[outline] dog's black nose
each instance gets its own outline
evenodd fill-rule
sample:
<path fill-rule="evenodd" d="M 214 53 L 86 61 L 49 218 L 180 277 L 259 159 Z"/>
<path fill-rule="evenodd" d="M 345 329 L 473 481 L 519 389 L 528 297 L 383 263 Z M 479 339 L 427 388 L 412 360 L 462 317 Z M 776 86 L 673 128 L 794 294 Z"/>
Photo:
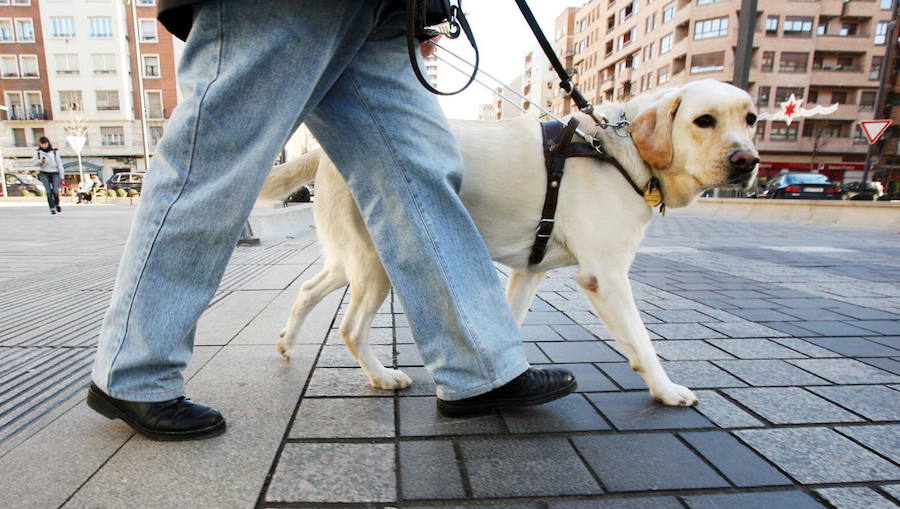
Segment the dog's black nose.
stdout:
<path fill-rule="evenodd" d="M 747 150 L 736 150 L 730 154 L 728 159 L 732 170 L 733 171 L 741 173 L 749 173 L 755 168 L 759 160 L 755 153 Z"/>

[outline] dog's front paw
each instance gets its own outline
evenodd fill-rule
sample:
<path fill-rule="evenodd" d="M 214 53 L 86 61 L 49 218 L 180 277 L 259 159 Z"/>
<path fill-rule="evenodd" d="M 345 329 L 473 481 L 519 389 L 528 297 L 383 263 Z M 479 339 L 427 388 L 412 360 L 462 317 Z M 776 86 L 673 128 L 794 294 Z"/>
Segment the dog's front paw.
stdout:
<path fill-rule="evenodd" d="M 696 395 L 689 388 L 676 384 L 672 383 L 660 389 L 654 390 L 651 389 L 652 396 L 664 404 L 670 406 L 692 406 L 697 405 L 699 401 Z"/>
<path fill-rule="evenodd" d="M 385 368 L 381 374 L 374 376 L 370 379 L 371 385 L 376 388 L 389 390 L 398 389 L 405 389 L 412 385 L 412 379 L 399 370 Z"/>
<path fill-rule="evenodd" d="M 283 358 L 287 361 L 291 359 L 293 351 L 293 347 L 288 347 L 283 340 L 282 340 L 277 343 L 276 347 L 277 351 L 281 354 Z"/>

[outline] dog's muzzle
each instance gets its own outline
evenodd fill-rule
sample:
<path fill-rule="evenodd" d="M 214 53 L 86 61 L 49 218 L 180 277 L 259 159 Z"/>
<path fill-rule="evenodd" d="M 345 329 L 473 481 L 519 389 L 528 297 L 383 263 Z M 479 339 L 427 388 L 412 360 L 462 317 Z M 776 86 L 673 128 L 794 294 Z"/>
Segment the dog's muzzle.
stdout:
<path fill-rule="evenodd" d="M 729 168 L 728 183 L 739 183 L 746 187 L 752 181 L 755 171 L 760 160 L 755 151 L 745 150 L 735 150 L 729 154 L 727 159 Z"/>

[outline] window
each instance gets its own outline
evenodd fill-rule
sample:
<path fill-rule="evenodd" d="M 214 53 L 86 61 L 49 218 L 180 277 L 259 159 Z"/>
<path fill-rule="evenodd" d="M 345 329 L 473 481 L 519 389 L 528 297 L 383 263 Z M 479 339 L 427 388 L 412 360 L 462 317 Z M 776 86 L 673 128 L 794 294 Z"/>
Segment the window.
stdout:
<path fill-rule="evenodd" d="M 757 124 L 756 129 L 755 136 L 757 140 L 763 140 L 765 135 L 766 122 L 764 121 L 759 121 Z"/>
<path fill-rule="evenodd" d="M 879 21 L 876 29 L 876 33 L 874 41 L 875 45 L 881 45 L 885 44 L 886 40 L 886 35 L 889 22 L 887 21 Z"/>
<path fill-rule="evenodd" d="M 32 139 L 35 140 L 35 144 L 37 144 L 37 139 L 38 141 L 41 137 L 45 136 L 45 130 L 42 128 L 32 128 Z"/>
<path fill-rule="evenodd" d="M 53 38 L 72 38 L 76 37 L 74 18 L 72 17 L 51 17 L 51 34 Z"/>
<path fill-rule="evenodd" d="M 818 103 L 819 91 L 819 90 L 811 88 L 808 93 L 808 96 L 805 102 L 813 104 Z"/>
<path fill-rule="evenodd" d="M 31 0 L 12 0 L 12 5 L 17 6 L 30 6 L 31 4 Z"/>
<path fill-rule="evenodd" d="M 36 55 L 20 55 L 20 69 L 24 78 L 38 78 L 40 74 L 39 75 L 38 59 Z"/>
<path fill-rule="evenodd" d="M 119 104 L 119 95 L 117 90 L 97 90 L 96 93 L 97 111 L 117 111 L 120 109 Z"/>
<path fill-rule="evenodd" d="M 797 137 L 798 126 L 796 122 L 788 125 L 784 122 L 773 122 L 771 127 L 769 139 L 772 141 L 796 141 Z"/>
<path fill-rule="evenodd" d="M 827 32 L 828 20 L 821 17 L 820 16 L 819 22 L 817 26 L 817 35 L 827 35 Z"/>
<path fill-rule="evenodd" d="M 857 23 L 843 23 L 840 30 L 839 35 L 842 36 L 852 36 L 857 34 Z"/>
<path fill-rule="evenodd" d="M 761 70 L 763 72 L 773 72 L 775 52 L 771 51 L 763 51 Z"/>
<path fill-rule="evenodd" d="M 725 55 L 724 51 L 717 52 L 694 55 L 691 58 L 691 63 L 690 74 L 720 71 L 724 69 L 724 61 Z"/>
<path fill-rule="evenodd" d="M 873 56 L 869 76 L 869 80 L 873 80 L 876 81 L 880 79 L 881 65 L 883 58 L 882 56 Z"/>
<path fill-rule="evenodd" d="M 610 40 L 606 42 L 605 49 L 605 56 L 609 55 L 613 52 L 614 48 L 614 41 Z"/>
<path fill-rule="evenodd" d="M 665 6 L 663 10 L 662 23 L 666 23 L 671 20 L 672 20 L 675 14 L 675 6 L 674 2 Z"/>
<path fill-rule="evenodd" d="M 776 15 L 769 15 L 766 20 L 766 35 L 776 35 L 776 37 L 778 33 L 778 29 L 779 21 L 780 17 Z"/>
<path fill-rule="evenodd" d="M 79 75 L 78 55 L 74 54 L 55 54 L 56 66 L 56 71 L 57 75 Z"/>
<path fill-rule="evenodd" d="M 649 45 L 645 47 L 643 53 L 643 57 L 644 61 L 650 61 L 654 56 L 654 43 L 650 43 Z"/>
<path fill-rule="evenodd" d="M 834 138 L 842 138 L 847 137 L 849 133 L 847 128 L 850 127 L 845 124 L 835 123 L 819 122 L 811 120 L 807 120 L 804 122 L 803 133 L 803 137 Z"/>
<path fill-rule="evenodd" d="M 35 37 L 33 20 L 29 18 L 22 19 L 16 19 L 15 22 L 17 37 L 18 42 L 35 42 Z"/>
<path fill-rule="evenodd" d="M 672 40 L 673 34 L 670 33 L 660 39 L 660 55 L 664 54 L 668 52 L 672 49 Z"/>
<path fill-rule="evenodd" d="M 883 10 L 888 10 L 892 9 L 893 4 L 892 0 L 881 0 L 880 4 L 880 8 Z"/>
<path fill-rule="evenodd" d="M 806 72 L 807 63 L 809 55 L 810 54 L 806 53 L 782 52 L 779 68 L 779 72 L 803 73 Z"/>
<path fill-rule="evenodd" d="M 838 104 L 847 104 L 848 95 L 846 91 L 833 91 L 831 95 L 831 102 Z"/>
<path fill-rule="evenodd" d="M 727 35 L 728 29 L 728 17 L 722 17 L 720 18 L 716 18 L 698 21 L 695 24 L 694 40 L 698 40 L 710 38 L 721 37 Z"/>
<path fill-rule="evenodd" d="M 137 5 L 140 6 L 152 6 L 156 5 L 156 4 L 155 0 L 137 0 Z"/>
<path fill-rule="evenodd" d="M 145 106 L 148 119 L 164 119 L 164 111 L 161 91 L 149 90 L 145 92 Z"/>
<path fill-rule="evenodd" d="M 13 143 L 15 147 L 28 147 L 27 142 L 25 136 L 25 128 L 13 128 L 11 129 L 13 136 Z"/>
<path fill-rule="evenodd" d="M 768 107 L 769 104 L 771 88 L 768 85 L 763 87 L 759 87 L 758 89 L 757 106 L 763 106 Z"/>
<path fill-rule="evenodd" d="M 38 91 L 25 91 L 25 104 L 27 117 L 30 121 L 36 119 L 41 120 L 45 118 L 41 93 Z"/>
<path fill-rule="evenodd" d="M 93 68 L 93 75 L 111 75 L 116 74 L 115 58 L 115 54 L 92 54 Z"/>
<path fill-rule="evenodd" d="M 657 78 L 657 83 L 660 84 L 666 83 L 669 79 L 670 75 L 670 68 L 668 65 L 663 67 L 658 70 Z"/>
<path fill-rule="evenodd" d="M 157 29 L 157 23 L 155 19 L 141 19 L 139 27 L 140 31 L 140 42 L 158 42 Z"/>
<path fill-rule="evenodd" d="M 89 17 L 90 37 L 93 38 L 112 38 L 113 34 L 112 17 Z"/>
<path fill-rule="evenodd" d="M 645 19 L 645 33 L 648 33 L 655 29 L 658 26 L 657 21 L 657 14 L 658 13 L 654 12 Z"/>
<path fill-rule="evenodd" d="M 19 78 L 19 69 L 18 60 L 16 55 L 2 55 L 0 58 L 0 72 L 3 78 Z"/>
<path fill-rule="evenodd" d="M 796 99 L 802 99 L 804 96 L 804 87 L 777 87 L 776 90 L 775 102 L 778 103 L 784 102 L 788 100 L 791 94 L 795 94 L 794 95 Z"/>
<path fill-rule="evenodd" d="M 635 0 L 628 4 L 621 10 L 619 12 L 620 23 L 621 23 L 628 19 L 638 11 L 637 0 Z"/>
<path fill-rule="evenodd" d="M 163 126 L 148 126 L 148 132 L 150 140 L 150 146 L 156 146 L 159 142 L 162 137 L 163 133 Z"/>
<path fill-rule="evenodd" d="M 721 1 L 723 0 L 698 0 L 698 5 L 705 5 Z"/>
<path fill-rule="evenodd" d="M 870 111 L 874 109 L 876 96 L 876 91 L 862 91 L 860 97 L 859 106 L 859 110 L 864 111 Z"/>
<path fill-rule="evenodd" d="M 101 135 L 101 145 L 106 146 L 120 146 L 125 145 L 124 138 L 124 127 L 100 127 Z"/>
<path fill-rule="evenodd" d="M 11 19 L 0 19 L 0 42 L 14 42 L 13 25 Z"/>
<path fill-rule="evenodd" d="M 143 59 L 144 65 L 143 64 L 144 74 L 144 78 L 158 78 L 161 76 L 160 71 L 160 61 L 158 55 L 143 55 Z M 434 70 L 436 71 L 436 66 Z"/>
<path fill-rule="evenodd" d="M 783 32 L 784 36 L 795 36 L 810 37 L 812 34 L 812 29 L 813 17 L 786 16 L 784 25 Z"/>
<path fill-rule="evenodd" d="M 4 92 L 5 99 L 5 103 L 7 107 L 7 118 L 10 120 L 24 120 L 24 106 L 21 92 Z"/>
<path fill-rule="evenodd" d="M 59 102 L 61 111 L 83 111 L 83 104 L 81 91 L 59 91 Z"/>

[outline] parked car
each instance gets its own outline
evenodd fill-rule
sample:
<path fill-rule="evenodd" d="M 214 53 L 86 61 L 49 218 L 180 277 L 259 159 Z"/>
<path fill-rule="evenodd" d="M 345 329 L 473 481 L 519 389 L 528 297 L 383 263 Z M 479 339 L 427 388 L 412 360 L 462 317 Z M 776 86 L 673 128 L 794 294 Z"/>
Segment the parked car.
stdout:
<path fill-rule="evenodd" d="M 838 184 L 831 182 L 824 174 L 808 173 L 787 173 L 775 177 L 769 181 L 765 197 L 783 199 L 841 199 L 841 188 Z"/>
<path fill-rule="evenodd" d="M 113 190 L 123 189 L 127 191 L 133 189 L 137 190 L 139 192 L 141 191 L 144 174 L 140 173 L 124 172 L 114 174 L 106 183 L 107 188 Z"/>
<path fill-rule="evenodd" d="M 24 174 L 12 174 L 8 173 L 5 176 L 7 191 L 10 196 L 26 196 L 26 193 L 36 196 L 46 192 L 42 183 L 36 178 L 30 175 Z"/>
<path fill-rule="evenodd" d="M 846 184 L 842 187 L 841 199 L 848 200 L 858 200 L 873 201 L 877 200 L 884 195 L 883 186 L 880 182 L 874 181 L 867 182 L 863 186 L 861 182 L 853 182 Z"/>

